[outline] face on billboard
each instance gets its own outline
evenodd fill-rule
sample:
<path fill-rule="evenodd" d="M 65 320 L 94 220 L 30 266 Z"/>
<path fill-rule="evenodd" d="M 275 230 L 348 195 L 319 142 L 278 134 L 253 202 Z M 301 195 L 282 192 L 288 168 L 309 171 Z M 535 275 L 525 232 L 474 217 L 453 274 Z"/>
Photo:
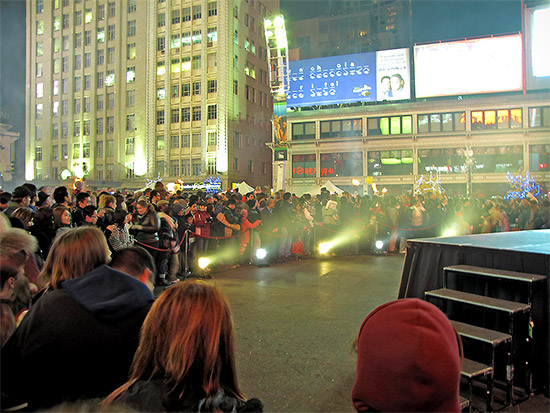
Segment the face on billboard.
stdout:
<path fill-rule="evenodd" d="M 521 35 L 508 36 L 415 46 L 415 86 L 417 98 L 469 94 L 499 92 L 521 90 L 523 86 L 522 81 L 522 40 Z"/>
<path fill-rule="evenodd" d="M 394 50 L 302 60 L 290 62 L 290 89 L 287 95 L 288 107 L 294 107 L 343 103 L 362 102 L 410 98 L 408 49 Z M 398 93 L 399 97 L 393 97 L 391 90 L 391 76 L 396 74 L 401 75 L 402 86 Z M 393 56 L 380 60 L 378 54 Z"/>

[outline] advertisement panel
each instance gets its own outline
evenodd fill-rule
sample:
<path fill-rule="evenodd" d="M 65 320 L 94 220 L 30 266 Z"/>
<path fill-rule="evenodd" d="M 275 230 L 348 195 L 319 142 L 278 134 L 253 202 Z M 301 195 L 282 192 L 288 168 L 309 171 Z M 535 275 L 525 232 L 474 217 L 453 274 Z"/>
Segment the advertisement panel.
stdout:
<path fill-rule="evenodd" d="M 409 49 L 398 49 L 381 51 L 294 61 L 289 62 L 290 72 L 290 89 L 287 95 L 287 102 L 289 107 L 293 107 L 360 102 L 372 102 L 386 100 L 395 100 L 410 99 L 410 78 Z"/>
<path fill-rule="evenodd" d="M 521 90 L 523 86 L 522 59 L 522 41 L 521 34 L 516 35 L 423 45 L 414 47 L 415 79 L 416 98 L 470 94 L 500 92 Z"/>
<path fill-rule="evenodd" d="M 528 90 L 541 89 L 548 89 L 550 86 L 550 6 L 546 5 L 538 7 L 526 9 L 525 18 L 525 46 L 526 57 L 525 61 L 526 87 Z"/>

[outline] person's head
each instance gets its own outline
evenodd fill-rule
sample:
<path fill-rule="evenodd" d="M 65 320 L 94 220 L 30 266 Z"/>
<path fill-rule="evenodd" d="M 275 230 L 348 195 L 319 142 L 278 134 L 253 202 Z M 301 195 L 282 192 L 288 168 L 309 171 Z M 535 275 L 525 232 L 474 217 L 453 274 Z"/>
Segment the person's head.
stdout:
<path fill-rule="evenodd" d="M 30 191 L 25 187 L 23 186 L 19 186 L 14 189 L 11 195 L 11 201 L 20 204 L 25 207 L 26 207 L 30 204 L 30 200 L 32 195 Z"/>
<path fill-rule="evenodd" d="M 101 230 L 92 226 L 85 226 L 65 231 L 56 237 L 51 247 L 47 258 L 39 277 L 43 285 L 51 284 L 54 289 L 58 289 L 63 281 L 77 278 L 91 271 L 100 266 L 108 263 L 110 258 L 110 251 L 105 236 Z"/>
<path fill-rule="evenodd" d="M 271 210 L 272 209 L 274 208 L 275 204 L 275 199 L 273 198 L 269 198 L 267 202 L 267 208 Z"/>
<path fill-rule="evenodd" d="M 0 298 L 5 299 L 11 299 L 13 296 L 17 278 L 23 270 L 23 267 L 18 268 L 11 266 L 2 265 L 0 268 Z"/>
<path fill-rule="evenodd" d="M 390 76 L 383 76 L 381 79 L 380 84 L 381 82 L 381 89 L 382 93 L 387 93 L 391 89 L 390 84 Z"/>
<path fill-rule="evenodd" d="M 188 393 L 196 394 L 201 398 L 206 398 L 205 409 L 211 411 L 218 411 L 214 397 L 221 388 L 231 396 L 243 399 L 243 395 L 239 388 L 235 363 L 235 351 L 233 325 L 230 307 L 227 299 L 217 286 L 200 280 L 189 280 L 177 284 L 163 292 L 152 306 L 143 324 L 139 346 L 135 354 L 129 376 L 129 381 L 107 397 L 105 404 L 111 404 L 133 384 L 138 380 L 148 380 L 154 377 L 162 377 L 173 390 L 173 396 L 179 398 Z"/>
<path fill-rule="evenodd" d="M 228 199 L 227 203 L 227 207 L 234 210 L 236 206 L 236 202 L 235 199 L 231 198 L 232 199 Z"/>
<path fill-rule="evenodd" d="M 68 190 L 65 186 L 58 186 L 60 187 L 56 187 L 54 191 L 53 196 L 55 203 L 61 204 L 66 203 L 67 205 L 70 201 L 70 198 Z"/>
<path fill-rule="evenodd" d="M 89 224 L 95 225 L 98 221 L 98 217 L 96 207 L 92 205 L 87 205 L 89 206 L 84 207 L 82 211 L 82 215 L 85 222 Z"/>
<path fill-rule="evenodd" d="M 152 290 L 154 289 L 155 265 L 154 260 L 150 253 L 141 247 L 136 246 L 132 246 L 114 252 L 111 259 L 110 266 L 115 269 L 138 279 L 145 284 Z"/>
<path fill-rule="evenodd" d="M 145 200 L 139 200 L 136 204 L 136 210 L 139 215 L 144 215 L 148 212 L 149 206 L 148 202 Z"/>
<path fill-rule="evenodd" d="M 183 216 L 184 212 L 184 208 L 185 209 L 183 205 L 178 203 L 175 203 L 172 207 L 172 215 L 175 216 Z"/>
<path fill-rule="evenodd" d="M 404 80 L 400 74 L 396 74 L 392 75 L 390 80 L 391 86 L 392 91 L 399 91 L 403 89 L 405 84 Z"/>
<path fill-rule="evenodd" d="M 249 200 L 255 199 L 255 194 L 254 192 L 250 192 L 246 194 L 246 198 L 247 202 Z"/>
<path fill-rule="evenodd" d="M 150 194 L 150 199 L 152 203 L 155 203 L 159 201 L 160 199 L 160 192 L 157 190 L 152 190 Z"/>
<path fill-rule="evenodd" d="M 90 203 L 90 196 L 88 193 L 84 192 L 78 192 L 76 196 L 76 200 L 78 207 L 82 208 L 82 209 L 89 205 Z"/>
<path fill-rule="evenodd" d="M 98 208 L 99 209 L 108 208 L 115 209 L 116 207 L 116 200 L 114 196 L 110 195 L 102 195 L 99 201 Z"/>
<path fill-rule="evenodd" d="M 356 411 L 435 411 L 460 412 L 459 391 L 461 372 L 461 351 L 460 340 L 452 325 L 445 315 L 435 306 L 423 300 L 410 298 L 397 300 L 381 305 L 370 313 L 363 322 L 356 340 L 357 358 L 356 378 L 352 390 L 352 401 Z"/>
<path fill-rule="evenodd" d="M 57 229 L 58 228 L 65 227 L 69 227 L 71 224 L 71 215 L 69 211 L 68 207 L 61 205 L 53 209 L 54 222 Z"/>
<path fill-rule="evenodd" d="M 250 199 L 246 201 L 247 206 L 251 209 L 255 209 L 257 206 L 257 200 L 255 199 Z"/>
<path fill-rule="evenodd" d="M 37 188 L 34 184 L 27 182 L 28 183 L 24 183 L 22 186 L 28 189 L 31 194 L 30 203 L 30 204 L 34 204 L 34 203 L 36 199 L 37 192 Z"/>
<path fill-rule="evenodd" d="M 1 193 L 0 194 L 0 210 L 4 210 L 7 209 L 8 205 L 8 204 L 12 197 L 10 192 L 3 192 Z"/>
<path fill-rule="evenodd" d="M 35 213 L 30 209 L 21 207 L 22 208 L 18 208 L 12 213 L 11 217 L 19 219 L 24 225 L 24 228 L 27 229 L 32 225 L 32 221 Z"/>
<path fill-rule="evenodd" d="M 55 220 L 52 209 L 48 207 L 39 208 L 34 215 L 33 220 L 33 226 L 32 231 L 36 231 L 40 230 L 49 233 L 55 231 Z"/>
<path fill-rule="evenodd" d="M 46 193 L 42 191 L 41 190 L 38 194 L 37 198 L 36 205 L 37 208 L 50 207 L 53 203 L 51 197 Z"/>
<path fill-rule="evenodd" d="M 166 212 L 166 211 L 169 207 L 169 201 L 165 200 L 160 200 L 159 202 L 158 200 L 157 207 L 159 212 Z"/>

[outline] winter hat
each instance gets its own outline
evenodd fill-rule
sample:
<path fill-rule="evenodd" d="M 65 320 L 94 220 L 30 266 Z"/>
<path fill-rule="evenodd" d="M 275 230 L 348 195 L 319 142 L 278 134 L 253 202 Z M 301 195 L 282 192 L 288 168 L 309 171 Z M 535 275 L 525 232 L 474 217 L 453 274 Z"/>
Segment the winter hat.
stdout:
<path fill-rule="evenodd" d="M 378 411 L 407 412 L 419 411 L 426 412 L 460 412 L 459 399 L 459 391 L 461 368 L 461 358 L 456 333 L 448 318 L 435 306 L 425 301 L 415 298 L 395 300 L 378 307 L 367 316 L 361 326 L 357 341 L 357 359 L 356 378 L 352 391 L 352 402 L 357 411 L 374 410 Z"/>
<path fill-rule="evenodd" d="M 23 186 L 19 186 L 14 189 L 12 193 L 12 198 L 13 200 L 18 199 L 22 199 L 28 196 L 31 198 L 32 194 L 27 188 Z"/>
<path fill-rule="evenodd" d="M 175 215 L 179 214 L 184 208 L 184 206 L 178 203 L 174 203 L 172 207 L 172 213 Z"/>
<path fill-rule="evenodd" d="M 169 201 L 165 200 L 161 200 L 157 202 L 157 206 L 159 209 L 164 206 L 168 206 L 169 205 Z"/>

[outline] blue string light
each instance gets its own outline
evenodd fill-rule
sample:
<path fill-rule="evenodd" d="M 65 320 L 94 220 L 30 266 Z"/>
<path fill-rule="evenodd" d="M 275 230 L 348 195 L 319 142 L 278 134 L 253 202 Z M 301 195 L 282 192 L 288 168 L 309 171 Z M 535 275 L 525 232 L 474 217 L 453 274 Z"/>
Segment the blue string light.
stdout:
<path fill-rule="evenodd" d="M 529 172 L 530 171 L 526 171 L 525 177 L 521 175 L 514 176 L 509 170 L 507 173 L 507 178 L 513 189 L 506 194 L 505 199 L 523 199 L 530 193 L 535 197 L 541 194 L 541 186 L 536 184 L 534 177 L 530 177 Z"/>

